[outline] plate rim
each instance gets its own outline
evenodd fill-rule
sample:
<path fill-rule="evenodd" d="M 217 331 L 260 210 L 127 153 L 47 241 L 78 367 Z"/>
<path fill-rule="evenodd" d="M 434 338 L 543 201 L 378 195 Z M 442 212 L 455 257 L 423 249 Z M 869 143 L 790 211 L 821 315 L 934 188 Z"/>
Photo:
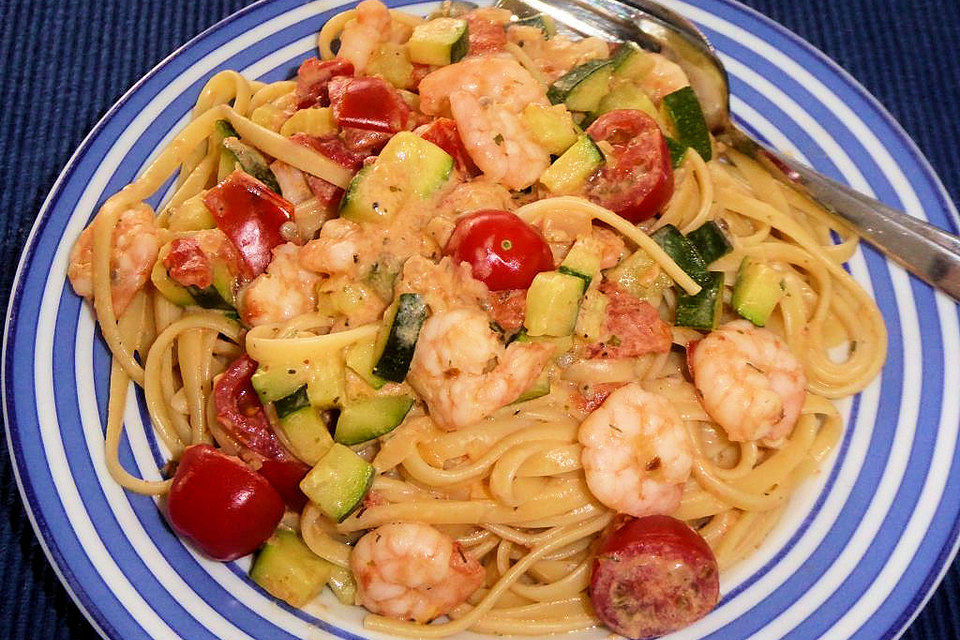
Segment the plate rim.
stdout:
<path fill-rule="evenodd" d="M 106 640 L 123 640 L 121 636 L 92 599 L 81 581 L 74 576 L 39 508 L 35 511 L 35 496 L 25 464 L 16 426 L 11 420 L 15 394 L 8 369 L 11 365 L 12 329 L 16 327 L 24 287 L 23 272 L 32 261 L 37 248 L 37 240 L 50 219 L 53 204 L 95 139 L 140 88 L 198 42 L 248 14 L 278 0 L 257 0 L 208 26 L 166 55 L 117 98 L 84 137 L 62 168 L 43 201 L 24 244 L 11 286 L 0 356 L 0 392 L 7 448 L 19 494 L 34 533 L 49 563 L 74 604 L 100 636 Z M 710 0 L 746 14 L 794 43 L 815 58 L 865 101 L 890 129 L 899 143 L 903 145 L 923 177 L 929 180 L 953 233 L 960 229 L 960 213 L 937 172 L 914 140 L 881 102 L 854 76 L 819 48 L 783 24 L 738 0 Z M 937 554 L 931 569 L 910 601 L 878 639 L 891 640 L 901 636 L 927 604 L 960 552 L 960 512 L 958 512 L 944 545 Z"/>

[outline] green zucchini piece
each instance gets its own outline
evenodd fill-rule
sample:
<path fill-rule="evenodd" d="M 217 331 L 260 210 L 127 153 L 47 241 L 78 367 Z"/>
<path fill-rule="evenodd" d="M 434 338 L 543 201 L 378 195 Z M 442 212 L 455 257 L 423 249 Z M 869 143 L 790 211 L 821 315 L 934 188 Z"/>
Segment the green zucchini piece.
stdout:
<path fill-rule="evenodd" d="M 345 605 L 352 606 L 357 604 L 356 597 L 357 585 L 350 570 L 335 565 L 327 583 L 333 593 L 339 602 Z"/>
<path fill-rule="evenodd" d="M 216 222 L 211 213 L 203 201 L 203 191 L 196 196 L 189 198 L 179 205 L 171 208 L 170 216 L 168 220 L 168 229 L 172 232 L 192 231 L 206 229 L 212 229 L 216 227 Z"/>
<path fill-rule="evenodd" d="M 669 136 L 665 136 L 665 142 L 671 158 L 671 164 L 673 169 L 677 169 L 682 164 L 686 151 L 689 147 Z"/>
<path fill-rule="evenodd" d="M 171 279 L 166 269 L 163 264 L 162 254 L 157 260 L 151 272 L 151 281 L 158 292 L 170 301 L 179 306 L 184 307 L 195 305 L 196 302 L 188 290 L 184 287 Z"/>
<path fill-rule="evenodd" d="M 556 35 L 556 24 L 553 18 L 547 14 L 539 13 L 522 18 L 519 18 L 511 24 L 522 26 L 530 26 L 539 28 L 544 34 L 546 40 Z"/>
<path fill-rule="evenodd" d="M 338 419 L 334 436 L 334 441 L 347 445 L 356 445 L 379 437 L 391 431 L 401 423 L 413 405 L 413 398 L 406 395 L 397 396 L 378 396 L 348 401 L 342 408 Z"/>
<path fill-rule="evenodd" d="M 278 181 L 261 153 L 253 147 L 242 142 L 237 137 L 226 137 L 221 142 L 225 152 L 231 154 L 242 170 L 262 183 L 268 188 L 276 193 L 281 195 L 281 191 Z"/>
<path fill-rule="evenodd" d="M 585 288 L 583 279 L 555 271 L 537 273 L 527 292 L 526 299 L 526 316 L 524 322 L 527 332 L 531 336 L 541 336 L 545 335 L 558 337 L 570 335 L 575 327 L 579 310 L 580 300 Z"/>
<path fill-rule="evenodd" d="M 714 221 L 707 221 L 703 225 L 687 234 L 687 238 L 695 247 L 707 266 L 732 251 L 733 247 L 726 235 Z"/>
<path fill-rule="evenodd" d="M 371 340 L 369 341 L 355 343 L 347 348 L 345 352 L 345 360 L 346 366 L 359 376 L 368 384 L 375 389 L 381 389 L 386 383 L 386 381 L 373 373 L 373 368 L 376 364 L 378 353 L 376 349 L 376 341 Z"/>
<path fill-rule="evenodd" d="M 781 273 L 764 263 L 745 257 L 741 263 L 733 289 L 731 304 L 737 313 L 757 326 L 764 326 L 772 312 L 784 294 L 783 277 Z"/>
<path fill-rule="evenodd" d="M 396 212 L 411 200 L 421 200 L 430 196 L 446 183 L 453 169 L 453 158 L 436 145 L 408 131 L 403 131 L 393 136 L 373 163 L 361 169 L 351 180 L 340 206 L 341 216 L 357 222 L 388 222 Z"/>
<path fill-rule="evenodd" d="M 342 522 L 361 505 L 373 482 L 376 473 L 373 466 L 344 445 L 335 442 L 300 483 L 300 488 L 309 499 L 314 502 L 325 516 L 337 522 Z"/>
<path fill-rule="evenodd" d="M 654 59 L 634 42 L 627 41 L 618 48 L 613 57 L 614 72 L 613 77 L 615 81 L 627 81 L 633 83 L 644 79 L 654 66 Z"/>
<path fill-rule="evenodd" d="M 602 256 L 602 250 L 597 241 L 592 237 L 585 237 L 577 240 L 562 261 L 557 270 L 562 273 L 578 277 L 585 281 L 586 285 L 590 284 L 595 276 L 599 273 Z"/>
<path fill-rule="evenodd" d="M 675 325 L 704 330 L 711 330 L 717 327 L 722 312 L 724 276 L 723 272 L 712 272 L 707 273 L 705 278 L 700 282 L 702 289 L 697 295 L 679 294 L 677 299 Z"/>
<path fill-rule="evenodd" d="M 469 46 L 467 21 L 463 19 L 447 17 L 433 19 L 416 26 L 407 44 L 410 60 L 415 63 L 428 65 L 443 66 L 457 62 L 466 55 Z"/>
<path fill-rule="evenodd" d="M 565 104 L 570 110 L 588 113 L 596 111 L 603 97 L 607 93 L 614 68 L 612 59 L 588 61 L 576 67 L 554 82 L 547 92 L 547 96 L 552 104 Z"/>
<path fill-rule="evenodd" d="M 304 384 L 297 388 L 294 392 L 275 401 L 274 406 L 278 419 L 282 420 L 286 416 L 303 408 L 310 406 L 309 399 L 307 392 L 307 385 Z"/>
<path fill-rule="evenodd" d="M 274 402 L 294 394 L 306 381 L 306 373 L 298 368 L 272 367 L 260 365 L 251 378 L 251 383 L 262 403 Z"/>
<path fill-rule="evenodd" d="M 239 134 L 233 127 L 229 121 L 224 118 L 215 122 L 213 139 L 220 151 L 220 156 L 218 162 L 218 182 L 224 179 L 235 170 L 237 162 L 236 157 L 229 151 L 223 147 L 222 142 L 227 137 L 239 138 Z"/>
<path fill-rule="evenodd" d="M 541 374 L 515 401 L 510 404 L 517 404 L 538 398 L 549 394 L 551 390 L 550 378 L 548 373 L 545 369 Z"/>
<path fill-rule="evenodd" d="M 606 322 L 609 297 L 597 289 L 590 289 L 585 294 L 582 299 L 575 329 L 577 336 L 588 342 L 600 342 L 606 338 L 607 334 L 604 329 Z"/>
<path fill-rule="evenodd" d="M 573 145 L 569 148 L 544 171 L 540 178 L 540 182 L 554 194 L 568 194 L 577 191 L 587 180 L 594 173 L 605 163 L 605 158 L 601 150 L 588 134 L 581 134 Z"/>
<path fill-rule="evenodd" d="M 687 86 L 663 97 L 662 105 L 662 114 L 664 119 L 675 132 L 677 140 L 683 145 L 695 149 L 705 162 L 712 158 L 712 147 L 709 132 L 701 106 L 691 86 Z"/>
<path fill-rule="evenodd" d="M 336 358 L 313 364 L 309 370 L 307 382 L 307 391 L 309 399 L 311 405 L 321 409 L 330 409 L 337 408 L 341 403 L 342 398 L 346 397 L 346 388 L 345 373 L 343 363 L 340 359 Z"/>
<path fill-rule="evenodd" d="M 311 465 L 316 464 L 329 449 L 333 441 L 326 424 L 315 407 L 306 404 L 300 408 L 288 413 L 279 418 L 279 425 L 285 436 L 293 452 L 298 458 Z M 303 398 L 306 402 L 306 393 L 304 389 Z"/>
<path fill-rule="evenodd" d="M 577 141 L 578 135 L 570 113 L 563 105 L 548 106 L 532 103 L 526 106 L 521 116 L 524 125 L 536 142 L 552 155 L 560 155 Z"/>
<path fill-rule="evenodd" d="M 600 115 L 615 110 L 623 109 L 638 110 L 646 113 L 656 120 L 659 116 L 658 110 L 647 94 L 635 84 L 625 82 L 614 85 L 611 89 L 601 100 L 596 111 L 591 116 L 591 121 Z"/>
<path fill-rule="evenodd" d="M 402 293 L 385 316 L 378 341 L 377 359 L 372 371 L 373 375 L 392 382 L 403 382 L 410 367 L 420 330 L 428 315 L 428 311 L 422 297 L 415 293 Z"/>
<path fill-rule="evenodd" d="M 550 344 L 554 346 L 554 356 L 556 357 L 573 349 L 574 344 L 572 335 L 568 335 L 556 337 L 548 335 L 534 336 L 529 334 L 526 329 L 522 328 L 513 338 L 510 342 L 516 342 L 520 343 L 531 342 Z"/>
<path fill-rule="evenodd" d="M 677 264 L 682 269 L 696 281 L 702 285 L 707 276 L 706 263 L 691 241 L 686 238 L 674 225 L 668 224 L 656 231 L 651 237 Z"/>
<path fill-rule="evenodd" d="M 637 297 L 650 300 L 658 298 L 662 291 L 672 285 L 672 281 L 667 275 L 663 273 L 658 264 L 643 250 L 638 250 L 619 263 L 616 267 L 607 273 L 607 278 L 625 290 Z"/>
<path fill-rule="evenodd" d="M 365 75 L 379 75 L 396 88 L 403 89 L 413 86 L 413 65 L 408 57 L 409 53 L 405 46 L 394 42 L 385 42 L 380 44 L 378 48 L 370 58 L 364 70 Z M 334 122 L 334 134 L 336 131 L 336 126 Z"/>
<path fill-rule="evenodd" d="M 335 565 L 315 555 L 300 538 L 298 534 L 288 529 L 278 528 L 259 552 L 251 568 L 250 576 L 253 581 L 273 596 L 295 607 L 302 607 L 316 597 L 329 579 Z"/>

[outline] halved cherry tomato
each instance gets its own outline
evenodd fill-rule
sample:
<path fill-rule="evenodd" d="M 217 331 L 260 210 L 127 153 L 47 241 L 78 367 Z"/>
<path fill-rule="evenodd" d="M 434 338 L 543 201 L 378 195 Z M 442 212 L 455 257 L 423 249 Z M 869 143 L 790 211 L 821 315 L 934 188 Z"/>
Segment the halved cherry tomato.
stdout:
<path fill-rule="evenodd" d="M 599 204 L 610 209 L 631 222 L 640 222 L 657 214 L 668 202 L 673 192 L 674 178 L 669 154 L 663 134 L 655 120 L 641 110 L 613 110 L 601 116 L 586 130 L 594 140 L 609 142 L 613 148 L 613 159 L 590 180 L 587 190 L 588 197 Z"/>
<path fill-rule="evenodd" d="M 328 84 L 333 77 L 342 76 L 352 76 L 354 72 L 354 66 L 350 61 L 342 58 L 335 58 L 331 60 L 321 61 L 316 58 L 309 58 L 302 63 L 297 72 L 297 86 L 296 90 L 297 108 L 302 109 L 317 106 L 324 107 L 330 104 L 328 89 Z"/>
<path fill-rule="evenodd" d="M 259 474 L 253 471 L 239 458 L 227 455 L 207 444 L 188 446 L 181 458 L 166 500 L 166 511 L 173 529 L 180 535 L 190 540 L 207 555 L 216 560 L 226 562 L 250 554 L 262 545 L 276 528 L 284 513 L 283 501 L 277 491 Z"/>
<path fill-rule="evenodd" d="M 328 84 L 330 102 L 334 118 L 340 127 L 351 127 L 387 133 L 394 133 L 407 129 L 414 119 L 413 113 L 395 88 L 380 77 L 337 77 Z"/>
<path fill-rule="evenodd" d="M 460 218 L 443 252 L 458 261 L 470 263 L 474 278 L 482 281 L 493 291 L 528 288 L 536 274 L 553 268 L 553 259 L 549 246 L 539 233 L 513 213 L 501 210 L 481 210 Z"/>
<path fill-rule="evenodd" d="M 437 145 L 452 157 L 458 171 L 465 176 L 477 176 L 480 172 L 466 150 L 460 137 L 455 120 L 448 118 L 440 117 L 414 131 L 422 138 Z"/>
<path fill-rule="evenodd" d="M 703 538 L 679 520 L 662 514 L 630 520 L 607 535 L 601 542 L 595 559 L 589 591 L 591 602 L 599 618 L 613 631 L 631 639 L 653 638 L 685 627 L 707 614 L 715 605 L 719 596 L 718 567 L 712 551 Z"/>
<path fill-rule="evenodd" d="M 204 203 L 211 212 L 218 226 L 236 247 L 241 257 L 241 267 L 244 277 L 251 279 L 264 272 L 272 259 L 272 249 L 287 242 L 280 230 L 281 226 L 292 218 L 294 206 L 253 177 L 238 169 L 216 186 L 208 191 L 204 198 Z"/>
<path fill-rule="evenodd" d="M 241 449 L 241 456 L 259 466 L 259 471 L 280 494 L 291 509 L 298 511 L 306 504 L 306 497 L 299 488 L 299 483 L 311 468 L 287 450 L 276 434 L 250 381 L 257 367 L 257 363 L 245 355 L 233 362 L 216 382 L 213 389 L 217 421 L 223 433 L 233 444 Z"/>

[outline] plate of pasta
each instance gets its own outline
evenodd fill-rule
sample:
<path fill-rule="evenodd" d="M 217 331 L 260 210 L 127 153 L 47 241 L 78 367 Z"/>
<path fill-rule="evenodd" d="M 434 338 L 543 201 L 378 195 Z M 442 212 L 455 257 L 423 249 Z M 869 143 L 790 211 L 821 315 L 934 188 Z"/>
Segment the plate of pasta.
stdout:
<path fill-rule="evenodd" d="M 71 159 L 41 210 L 17 274 L 4 342 L 4 412 L 17 479 L 37 536 L 74 600 L 104 639 L 493 637 L 764 638 L 894 638 L 909 624 L 955 556 L 959 531 L 960 319 L 957 306 L 860 243 L 842 221 L 768 173 L 760 163 L 713 138 L 684 70 L 668 58 L 628 43 L 565 35 L 547 15 L 517 16 L 499 7 L 398 1 L 263 0 L 215 25 L 162 62 L 113 106 Z M 898 125 L 852 78 L 798 37 L 732 0 L 677 0 L 666 3 L 702 28 L 730 71 L 733 114 L 752 133 L 820 170 L 936 225 L 957 229 L 957 213 L 934 173 Z"/>

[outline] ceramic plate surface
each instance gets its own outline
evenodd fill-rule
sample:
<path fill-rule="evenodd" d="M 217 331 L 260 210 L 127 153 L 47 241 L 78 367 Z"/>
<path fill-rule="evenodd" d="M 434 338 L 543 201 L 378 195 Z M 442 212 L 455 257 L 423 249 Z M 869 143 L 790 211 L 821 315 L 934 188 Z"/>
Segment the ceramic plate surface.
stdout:
<path fill-rule="evenodd" d="M 276 603 L 246 577 L 246 565 L 211 563 L 200 558 L 168 529 L 151 499 L 126 493 L 113 483 L 104 467 L 103 442 L 109 360 L 89 307 L 73 294 L 65 279 L 69 249 L 100 203 L 131 180 L 184 123 L 203 83 L 218 70 L 237 69 L 247 77 L 273 81 L 291 77 L 302 60 L 315 54 L 315 33 L 342 6 L 333 1 L 274 0 L 257 3 L 212 27 L 169 57 L 127 93 L 86 138 L 59 178 L 41 211 L 21 262 L 8 315 L 3 354 L 3 388 L 7 435 L 23 497 L 46 553 L 79 606 L 103 636 L 116 640 L 366 638 L 360 609 L 340 606 L 329 596 L 308 613 Z M 958 307 L 866 248 L 851 260 L 850 271 L 877 299 L 890 333 L 889 355 L 880 379 L 843 406 L 848 424 L 840 445 L 818 475 L 797 492 L 783 520 L 758 553 L 723 577 L 721 603 L 709 616 L 672 638 L 883 640 L 899 635 L 931 594 L 956 552 L 960 521 L 960 339 Z M 665 3 L 696 22 L 721 53 L 731 75 L 733 112 L 742 124 L 761 138 L 860 190 L 956 233 L 958 216 L 931 168 L 892 118 L 849 76 L 794 34 L 730 0 L 672 0 Z M 148 427 L 142 394 L 131 394 L 121 458 L 126 467 L 150 479 L 164 456 Z M 436 5 L 388 1 L 423 14 Z M 576 638 L 603 638 L 609 634 L 594 630 Z"/>

